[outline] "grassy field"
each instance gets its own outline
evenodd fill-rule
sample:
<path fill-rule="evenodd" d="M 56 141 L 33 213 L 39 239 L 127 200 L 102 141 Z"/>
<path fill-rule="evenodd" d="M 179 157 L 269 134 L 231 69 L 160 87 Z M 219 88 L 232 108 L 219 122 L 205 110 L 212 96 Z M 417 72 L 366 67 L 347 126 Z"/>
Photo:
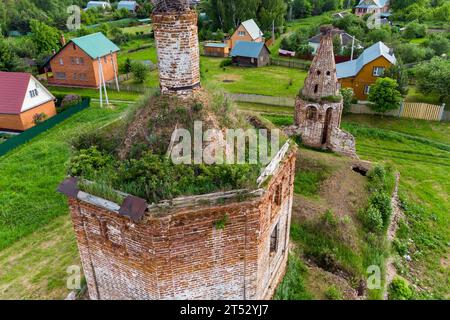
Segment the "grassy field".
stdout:
<path fill-rule="evenodd" d="M 60 95 L 75 94 L 96 99 L 99 99 L 99 90 L 95 89 L 79 88 L 52 87 L 51 87 L 48 89 L 54 94 Z M 139 100 L 140 94 L 132 92 L 128 92 L 122 91 L 118 92 L 114 90 L 108 89 L 108 96 L 110 100 L 115 100 L 134 101 Z"/>
<path fill-rule="evenodd" d="M 65 168 L 70 154 L 69 141 L 83 130 L 97 128 L 113 121 L 122 115 L 127 108 L 126 104 L 117 105 L 114 109 L 100 108 L 97 103 L 92 103 L 91 107 L 73 116 L 56 127 L 0 158 L 0 231 L 0 299 L 62 299 L 69 293 L 66 288 L 67 266 L 80 265 L 77 247 L 68 212 L 66 198 L 55 191 L 57 186 L 66 176 Z"/>
<path fill-rule="evenodd" d="M 259 68 L 229 67 L 221 68 L 220 64 L 223 59 L 217 58 L 201 57 L 201 67 L 204 81 L 214 84 L 227 91 L 233 93 L 249 93 L 273 96 L 282 96 L 295 97 L 298 93 L 299 89 L 302 88 L 307 72 L 302 70 L 273 66 L 268 66 Z"/>
<path fill-rule="evenodd" d="M 97 128 L 120 116 L 127 107 L 123 104 L 111 109 L 105 108 L 101 109 L 93 103 L 91 107 L 75 115 L 49 131 L 42 134 L 31 141 L 13 150 L 6 155 L 0 158 L 1 165 L 0 170 L 0 206 L 0 250 L 5 248 L 17 240 L 46 225 L 56 217 L 67 213 L 67 206 L 65 198 L 55 192 L 57 185 L 62 181 L 66 174 L 65 167 L 70 154 L 68 142 L 79 133 L 88 128 Z"/>

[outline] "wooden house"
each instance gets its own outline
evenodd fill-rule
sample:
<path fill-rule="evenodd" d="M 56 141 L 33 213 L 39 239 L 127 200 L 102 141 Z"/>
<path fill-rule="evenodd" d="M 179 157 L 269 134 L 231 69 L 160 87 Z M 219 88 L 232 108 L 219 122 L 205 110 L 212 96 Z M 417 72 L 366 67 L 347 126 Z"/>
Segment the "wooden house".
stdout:
<path fill-rule="evenodd" d="M 264 43 L 264 37 L 262 32 L 259 27 L 253 19 L 251 19 L 241 23 L 234 33 L 226 42 L 231 51 L 238 41 L 255 42 L 260 42 Z"/>
<path fill-rule="evenodd" d="M 371 85 L 373 85 L 379 77 L 383 76 L 385 70 L 396 64 L 396 60 L 395 56 L 387 46 L 382 42 L 378 42 L 365 50 L 357 59 L 341 63 L 336 65 L 337 77 L 342 87 L 353 89 L 356 97 L 360 100 L 367 101 Z"/>

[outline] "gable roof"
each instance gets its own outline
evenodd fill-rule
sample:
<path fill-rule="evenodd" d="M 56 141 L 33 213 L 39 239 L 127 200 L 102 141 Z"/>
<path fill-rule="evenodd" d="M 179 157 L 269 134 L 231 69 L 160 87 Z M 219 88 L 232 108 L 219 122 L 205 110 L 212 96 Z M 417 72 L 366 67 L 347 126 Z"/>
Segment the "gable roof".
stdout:
<path fill-rule="evenodd" d="M 120 51 L 120 48 L 112 42 L 105 36 L 100 32 L 96 33 L 77 38 L 72 39 L 69 41 L 74 43 L 87 54 L 93 59 L 98 59 L 96 58 L 102 57 L 111 53 L 111 52 L 115 52 Z"/>
<path fill-rule="evenodd" d="M 32 79 L 39 83 L 32 75 L 28 73 L 18 72 L 4 72 L 0 71 L 0 114 L 19 114 L 21 113 L 30 80 Z M 40 85 L 50 96 L 54 99 L 54 97 L 44 86 Z"/>
<path fill-rule="evenodd" d="M 231 57 L 239 56 L 253 58 L 258 58 L 260 54 L 263 47 L 266 47 L 269 52 L 271 52 L 269 50 L 263 42 L 257 42 L 241 41 L 237 41 L 230 54 Z"/>
<path fill-rule="evenodd" d="M 0 72 L 0 113 L 7 114 L 20 114 L 22 106 L 31 75 L 27 73 L 9 72 Z"/>
<path fill-rule="evenodd" d="M 254 40 L 255 40 L 263 36 L 263 34 L 259 27 L 253 19 L 252 19 L 242 22 L 242 24 L 252 38 Z"/>
<path fill-rule="evenodd" d="M 358 8 L 383 8 L 387 3 L 388 5 L 389 0 L 360 0 L 359 4 L 355 7 Z"/>
<path fill-rule="evenodd" d="M 395 55 L 390 53 L 390 48 L 386 46 L 383 42 L 379 42 L 364 50 L 364 51 L 358 58 L 354 60 L 336 64 L 337 79 L 356 76 L 366 64 L 367 64 L 382 56 L 388 60 L 391 64 L 396 64 L 396 60 Z"/>
<path fill-rule="evenodd" d="M 334 29 L 331 31 L 333 37 L 337 35 L 341 36 L 341 45 L 348 46 L 346 45 L 351 45 L 353 41 L 353 37 L 349 34 L 343 30 L 338 29 Z M 318 34 L 308 39 L 308 42 L 312 43 L 316 43 L 319 44 L 321 40 L 322 36 L 322 34 Z M 355 38 L 355 43 L 357 44 L 361 42 L 359 40 Z"/>

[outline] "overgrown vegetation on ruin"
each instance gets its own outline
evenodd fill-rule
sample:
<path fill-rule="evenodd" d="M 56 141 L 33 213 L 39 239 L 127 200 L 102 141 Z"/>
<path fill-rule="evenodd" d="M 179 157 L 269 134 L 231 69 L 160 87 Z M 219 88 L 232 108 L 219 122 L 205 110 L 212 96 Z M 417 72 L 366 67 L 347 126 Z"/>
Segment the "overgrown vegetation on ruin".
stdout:
<path fill-rule="evenodd" d="M 203 130 L 214 128 L 250 128 L 245 118 L 234 113 L 230 102 L 220 94 L 201 91 L 191 98 L 181 99 L 176 97 L 156 94 L 143 100 L 133 111 L 122 119 L 101 130 L 85 132 L 73 140 L 74 153 L 69 164 L 69 174 L 94 182 L 94 184 L 79 184 L 82 189 L 120 204 L 120 198 L 113 190 L 119 190 L 146 199 L 151 203 L 184 195 L 206 194 L 212 192 L 256 187 L 256 180 L 260 172 L 261 164 L 241 164 L 237 165 L 225 164 L 206 165 L 202 164 L 174 164 L 166 154 L 169 147 L 173 130 L 177 128 L 187 129 L 193 137 L 194 121 L 203 121 Z"/>

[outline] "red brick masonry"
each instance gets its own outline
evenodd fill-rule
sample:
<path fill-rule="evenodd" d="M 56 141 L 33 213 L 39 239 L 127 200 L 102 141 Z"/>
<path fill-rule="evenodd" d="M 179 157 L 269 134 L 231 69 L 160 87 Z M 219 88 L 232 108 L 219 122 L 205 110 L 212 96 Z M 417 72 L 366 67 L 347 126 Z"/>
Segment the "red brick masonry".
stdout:
<path fill-rule="evenodd" d="M 81 192 L 78 193 L 77 199 L 70 198 L 69 203 L 78 245 L 91 299 L 270 299 L 283 276 L 287 265 L 289 237 L 295 170 L 295 150 L 291 149 L 282 159 L 277 169 L 262 188 L 230 199 L 230 193 L 219 193 L 214 203 L 206 201 L 191 201 L 202 196 L 174 199 L 173 206 L 164 209 L 151 206 L 142 221 L 138 223 L 119 215 L 117 205 Z M 227 221 L 223 229 L 217 227 L 221 220 Z M 103 201 L 105 205 L 94 204 Z"/>

